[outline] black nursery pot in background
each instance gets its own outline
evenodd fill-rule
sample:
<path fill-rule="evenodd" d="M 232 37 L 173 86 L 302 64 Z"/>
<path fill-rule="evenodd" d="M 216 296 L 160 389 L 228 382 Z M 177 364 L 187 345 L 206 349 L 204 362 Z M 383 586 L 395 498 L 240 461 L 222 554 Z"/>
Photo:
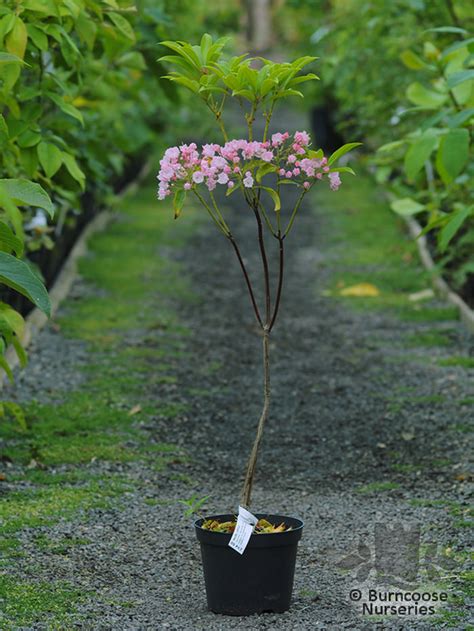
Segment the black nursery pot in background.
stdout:
<path fill-rule="evenodd" d="M 266 518 L 270 523 L 279 524 L 283 522 L 293 529 L 281 533 L 265 534 L 253 534 L 242 556 L 228 545 L 232 535 L 208 530 L 202 528 L 203 518 L 195 522 L 196 533 L 201 549 L 208 607 L 213 612 L 222 614 L 243 616 L 268 612 L 281 613 L 289 609 L 292 593 L 297 547 L 302 535 L 303 523 L 300 519 L 278 515 L 256 514 L 256 518 Z M 229 521 L 235 518 L 233 513 L 209 517 L 222 522 Z"/>

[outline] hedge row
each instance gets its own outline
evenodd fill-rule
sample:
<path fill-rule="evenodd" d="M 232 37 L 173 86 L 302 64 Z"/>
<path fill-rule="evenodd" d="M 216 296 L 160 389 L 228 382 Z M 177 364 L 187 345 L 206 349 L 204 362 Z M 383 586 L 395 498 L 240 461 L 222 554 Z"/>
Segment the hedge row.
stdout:
<path fill-rule="evenodd" d="M 164 73 L 157 60 L 161 53 L 158 41 L 174 38 L 197 39 L 203 30 L 221 30 L 236 22 L 234 4 L 217 1 L 210 8 L 204 0 L 139 0 L 135 5 L 125 0 L 5 0 L 0 7 L 0 284 L 21 293 L 44 311 L 49 312 L 49 302 L 40 270 L 29 261 L 33 252 L 52 249 L 70 225 L 78 221 L 87 197 L 97 208 L 107 202 L 117 180 L 122 177 L 132 159 L 143 159 L 171 126 L 176 108 L 174 93 L 159 80 Z M 0 365 L 12 376 L 3 356 L 8 344 L 13 343 L 23 364 L 27 360 L 19 341 L 24 324 L 22 316 L 6 302 L 0 302 Z M 3 299 L 11 294 L 1 289 Z"/>
<path fill-rule="evenodd" d="M 474 162 L 472 158 L 472 125 L 474 121 L 474 48 L 472 3 L 466 0 L 433 3 L 422 0 L 395 0 L 388 2 L 369 0 L 333 0 L 317 6 L 307 0 L 287 0 L 276 16 L 283 39 L 295 46 L 321 58 L 322 80 L 315 98 L 335 106 L 334 116 L 341 134 L 364 141 L 369 154 L 379 151 L 373 163 L 377 168 L 377 179 L 389 189 L 394 211 L 404 215 L 417 215 L 425 228 L 440 266 L 454 287 L 474 304 L 474 261 L 472 255 L 474 243 Z"/>

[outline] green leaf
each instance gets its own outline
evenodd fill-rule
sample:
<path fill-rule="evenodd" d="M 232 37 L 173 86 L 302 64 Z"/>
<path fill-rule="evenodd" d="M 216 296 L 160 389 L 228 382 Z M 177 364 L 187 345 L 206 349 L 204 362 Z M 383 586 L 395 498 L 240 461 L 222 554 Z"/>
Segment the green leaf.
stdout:
<path fill-rule="evenodd" d="M 24 329 L 25 323 L 22 315 L 6 303 L 0 301 L 0 330 L 3 336 L 11 334 L 22 335 Z"/>
<path fill-rule="evenodd" d="M 26 205 L 41 208 L 47 211 L 50 217 L 54 217 L 54 207 L 48 195 L 40 185 L 24 179 L 0 179 L 0 190 L 7 194 L 13 201 L 19 205 Z"/>
<path fill-rule="evenodd" d="M 4 222 L 0 220 L 0 249 L 9 253 L 13 250 L 17 256 L 22 256 L 24 248 L 22 240 L 15 235 L 8 225 Z"/>
<path fill-rule="evenodd" d="M 404 216 L 410 216 L 416 214 L 425 210 L 425 206 L 417 202 L 411 198 L 405 198 L 393 201 L 390 205 L 393 211 L 398 214 Z"/>
<path fill-rule="evenodd" d="M 465 70 L 453 73 L 448 76 L 447 81 L 447 85 L 449 89 L 451 89 L 464 82 L 474 79 L 474 68 L 469 70 Z"/>
<path fill-rule="evenodd" d="M 430 32 L 447 33 L 464 34 L 468 34 L 468 31 L 462 28 L 451 26 L 445 26 L 441 27 L 431 28 L 424 31 L 426 33 Z"/>
<path fill-rule="evenodd" d="M 469 146 L 470 138 L 469 131 L 464 128 L 454 128 L 441 138 L 436 161 L 436 168 L 444 183 L 448 184 L 460 174 L 468 160 L 469 156 Z"/>
<path fill-rule="evenodd" d="M 11 12 L 5 14 L 0 20 L 0 42 L 4 42 L 3 41 L 5 37 L 12 29 L 14 25 L 16 17 L 15 13 Z"/>
<path fill-rule="evenodd" d="M 24 58 L 27 43 L 28 35 L 25 23 L 23 21 L 20 17 L 16 16 L 15 22 L 12 29 L 6 37 L 5 42 L 5 47 L 8 52 L 22 59 Z"/>
<path fill-rule="evenodd" d="M 74 156 L 65 152 L 62 152 L 62 159 L 63 163 L 72 177 L 78 182 L 83 190 L 85 186 L 85 175 L 78 165 Z"/>
<path fill-rule="evenodd" d="M 35 26 L 31 24 L 28 24 L 27 27 L 28 34 L 30 38 L 33 42 L 36 47 L 43 52 L 48 51 L 48 39 L 45 33 Z"/>
<path fill-rule="evenodd" d="M 107 14 L 109 18 L 114 24 L 121 33 L 128 39 L 135 42 L 135 34 L 131 25 L 126 18 L 119 14 L 120 13 L 111 12 Z"/>
<path fill-rule="evenodd" d="M 328 160 L 328 165 L 332 164 L 354 148 L 363 144 L 359 142 L 354 142 L 352 143 L 348 143 L 342 146 L 334 152 L 331 155 Z"/>
<path fill-rule="evenodd" d="M 29 128 L 18 137 L 17 143 L 19 147 L 23 148 L 27 148 L 35 146 L 40 142 L 41 138 L 41 134 L 37 132 L 30 129 Z"/>
<path fill-rule="evenodd" d="M 146 69 L 146 63 L 142 54 L 136 51 L 130 51 L 122 55 L 119 59 L 117 63 L 123 66 L 138 70 L 142 70 Z"/>
<path fill-rule="evenodd" d="M 7 141 L 9 138 L 9 130 L 4 117 L 1 113 L 0 115 L 0 143 L 3 142 Z"/>
<path fill-rule="evenodd" d="M 51 178 L 59 169 L 62 164 L 62 152 L 56 145 L 46 142 L 40 142 L 37 148 L 38 157 L 41 165 L 46 173 L 47 177 Z"/>
<path fill-rule="evenodd" d="M 79 16 L 75 22 L 75 27 L 78 35 L 81 41 L 85 43 L 89 50 L 93 49 L 97 32 L 97 25 L 88 17 L 86 13 L 82 12 Z"/>
<path fill-rule="evenodd" d="M 24 368 L 28 362 L 27 355 L 18 337 L 13 336 L 11 342 L 19 359 L 20 367 Z"/>
<path fill-rule="evenodd" d="M 465 221 L 472 214 L 473 206 L 469 207 L 465 207 L 450 214 L 448 221 L 440 231 L 438 237 L 438 245 L 441 252 L 444 252 L 452 239 L 463 225 Z"/>
<path fill-rule="evenodd" d="M 464 124 L 468 120 L 474 116 L 474 107 L 473 107 L 459 112 L 453 116 L 449 118 L 448 122 L 448 126 L 451 128 L 460 126 Z"/>
<path fill-rule="evenodd" d="M 46 93 L 50 99 L 66 114 L 74 118 L 84 125 L 83 117 L 81 112 L 75 107 L 72 104 L 65 102 L 63 98 L 58 95 L 51 92 Z"/>
<path fill-rule="evenodd" d="M 13 384 L 14 380 L 13 373 L 8 363 L 3 355 L 0 355 L 0 367 L 4 370 L 8 377 L 11 383 L 12 382 Z"/>
<path fill-rule="evenodd" d="M 438 141 L 437 137 L 431 133 L 426 133 L 418 139 L 415 139 L 405 155 L 404 164 L 404 168 L 408 178 L 412 181 L 418 173 L 423 167 L 426 162 L 437 145 Z"/>
<path fill-rule="evenodd" d="M 10 63 L 24 64 L 23 60 L 19 57 L 17 55 L 3 52 L 0 52 L 0 64 L 12 64 Z"/>
<path fill-rule="evenodd" d="M 42 13 L 44 17 L 59 17 L 59 13 L 56 4 L 55 0 L 23 0 L 22 5 L 27 9 L 35 12 Z"/>
<path fill-rule="evenodd" d="M 263 186 L 259 186 L 255 188 L 259 188 L 264 190 L 269 194 L 272 199 L 274 203 L 274 211 L 279 211 L 281 208 L 281 202 L 280 197 L 277 192 L 273 189 L 269 187 Z"/>
<path fill-rule="evenodd" d="M 457 41 L 452 44 L 443 50 L 441 55 L 441 59 L 443 59 L 459 49 L 466 48 L 469 50 L 470 45 L 474 42 L 474 38 L 469 38 L 469 39 Z"/>
<path fill-rule="evenodd" d="M 411 50 L 407 50 L 400 53 L 400 58 L 404 65 L 408 68 L 413 70 L 417 70 L 426 68 L 427 64 L 417 55 Z"/>
<path fill-rule="evenodd" d="M 269 163 L 266 163 L 261 165 L 258 169 L 256 173 L 256 180 L 259 184 L 260 183 L 263 177 L 268 174 L 272 172 L 276 172 L 278 169 L 278 167 L 274 165 Z"/>
<path fill-rule="evenodd" d="M 434 109 L 438 108 L 447 100 L 448 96 L 447 94 L 442 94 L 428 89 L 418 82 L 413 83 L 407 88 L 406 95 L 409 100 L 416 105 L 429 109 Z"/>
<path fill-rule="evenodd" d="M 187 192 L 183 189 L 179 189 L 175 192 L 173 200 L 174 218 L 177 219 L 180 215 L 186 198 Z"/>
<path fill-rule="evenodd" d="M 407 140 L 396 140 L 398 141 L 393 141 L 385 144 L 381 146 L 377 149 L 377 153 L 387 153 L 402 146 L 406 144 Z"/>
<path fill-rule="evenodd" d="M 349 173 L 355 176 L 356 175 L 352 168 L 345 166 L 336 166 L 338 167 L 330 168 L 328 172 L 329 173 L 333 172 L 344 173 Z"/>
<path fill-rule="evenodd" d="M 0 282 L 14 289 L 29 299 L 37 307 L 47 315 L 50 316 L 51 307 L 48 294 L 43 284 L 27 264 L 11 255 L 0 251 Z"/>
<path fill-rule="evenodd" d="M 227 188 L 226 192 L 226 196 L 229 196 L 237 190 L 238 190 L 243 187 L 240 185 L 234 185 L 233 187 Z"/>

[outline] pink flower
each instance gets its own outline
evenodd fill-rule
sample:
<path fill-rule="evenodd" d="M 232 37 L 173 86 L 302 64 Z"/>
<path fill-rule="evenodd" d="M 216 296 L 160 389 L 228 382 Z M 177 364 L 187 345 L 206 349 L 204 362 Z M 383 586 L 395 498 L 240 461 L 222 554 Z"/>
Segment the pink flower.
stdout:
<path fill-rule="evenodd" d="M 338 172 L 331 172 L 333 173 L 329 173 L 330 186 L 331 190 L 336 191 L 337 191 L 341 184 L 342 183 Z"/>
<path fill-rule="evenodd" d="M 255 185 L 251 169 L 255 164 L 254 160 L 259 159 L 272 165 L 280 178 L 298 178 L 304 189 L 308 190 L 316 179 L 322 179 L 327 173 L 331 188 L 336 191 L 341 183 L 338 172 L 330 173 L 327 158 L 316 159 L 307 157 L 307 149 L 311 142 L 309 134 L 304 131 L 297 131 L 292 136 L 287 132 L 273 134 L 270 141 L 261 142 L 242 139 L 233 139 L 222 145 L 214 143 L 205 144 L 198 148 L 196 143 L 184 144 L 167 148 L 160 161 L 158 197 L 161 200 L 169 196 L 175 189 L 189 191 L 196 185 L 204 183 L 211 192 L 219 183 L 230 189 L 236 185 L 240 188 L 241 182 L 247 189 Z M 237 182 L 230 180 L 234 173 L 239 177 Z"/>
<path fill-rule="evenodd" d="M 212 144 L 204 144 L 202 148 L 202 155 L 206 157 L 212 157 L 215 155 L 216 151 L 216 145 Z"/>
<path fill-rule="evenodd" d="M 176 147 L 169 147 L 165 152 L 164 156 L 165 160 L 176 160 L 179 158 L 180 154 L 180 150 Z"/>
<path fill-rule="evenodd" d="M 310 138 L 309 134 L 305 131 L 299 132 L 298 130 L 294 135 L 295 142 L 301 145 L 306 146 L 310 143 Z"/>
<path fill-rule="evenodd" d="M 276 147 L 282 144 L 284 140 L 283 135 L 284 134 L 278 133 L 274 133 L 271 138 L 273 148 L 274 147 Z"/>
<path fill-rule="evenodd" d="M 211 191 L 215 189 L 217 183 L 215 179 L 211 177 L 209 177 L 206 184 L 209 191 Z"/>
<path fill-rule="evenodd" d="M 243 183 L 246 188 L 250 188 L 253 186 L 254 182 L 254 180 L 252 176 L 250 171 L 247 171 L 244 178 Z"/>

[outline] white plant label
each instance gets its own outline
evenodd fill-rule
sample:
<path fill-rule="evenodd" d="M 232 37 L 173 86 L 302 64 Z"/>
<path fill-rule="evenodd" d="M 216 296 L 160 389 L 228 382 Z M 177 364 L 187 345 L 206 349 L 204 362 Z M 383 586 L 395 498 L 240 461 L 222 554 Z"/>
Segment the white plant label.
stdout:
<path fill-rule="evenodd" d="M 240 554 L 243 554 L 246 548 L 250 538 L 258 521 L 258 519 L 251 513 L 239 505 L 239 512 L 235 529 L 228 545 Z"/>

